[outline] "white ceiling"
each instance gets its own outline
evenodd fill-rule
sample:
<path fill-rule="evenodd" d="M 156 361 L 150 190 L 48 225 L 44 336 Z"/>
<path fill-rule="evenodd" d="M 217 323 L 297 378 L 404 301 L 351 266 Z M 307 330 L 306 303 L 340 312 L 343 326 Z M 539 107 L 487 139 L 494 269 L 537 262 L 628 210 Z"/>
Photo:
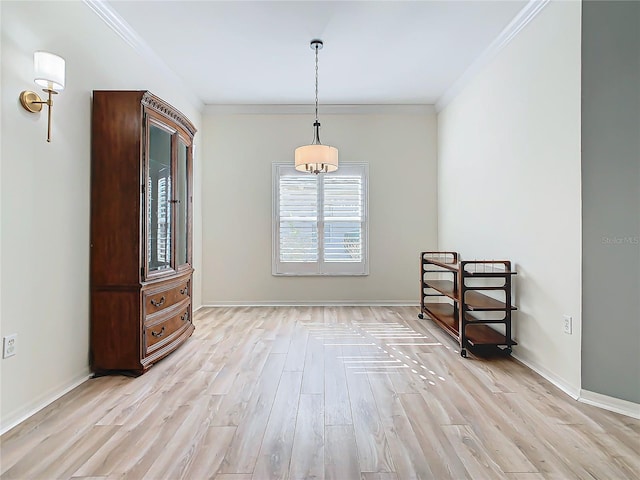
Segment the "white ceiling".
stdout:
<path fill-rule="evenodd" d="M 321 104 L 434 104 L 488 47 L 526 4 L 526 0 L 420 1 L 138 1 L 113 1 L 108 4 L 157 54 L 205 104 L 306 104 L 314 102 L 314 53 L 309 46 L 310 39 L 321 38 L 325 48 L 319 52 L 319 99 Z"/>

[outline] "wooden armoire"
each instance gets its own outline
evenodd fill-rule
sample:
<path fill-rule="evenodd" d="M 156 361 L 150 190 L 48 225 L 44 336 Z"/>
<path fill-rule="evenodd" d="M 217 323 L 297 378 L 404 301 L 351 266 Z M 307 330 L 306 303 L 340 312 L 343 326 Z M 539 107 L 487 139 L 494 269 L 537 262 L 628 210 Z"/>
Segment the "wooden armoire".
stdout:
<path fill-rule="evenodd" d="M 142 374 L 156 362 L 178 348 L 194 331 L 192 320 L 192 171 L 194 126 L 185 116 L 170 105 L 147 91 L 93 91 L 91 155 L 90 309 L 90 361 L 92 370 L 98 375 L 119 372 L 137 375 Z"/>

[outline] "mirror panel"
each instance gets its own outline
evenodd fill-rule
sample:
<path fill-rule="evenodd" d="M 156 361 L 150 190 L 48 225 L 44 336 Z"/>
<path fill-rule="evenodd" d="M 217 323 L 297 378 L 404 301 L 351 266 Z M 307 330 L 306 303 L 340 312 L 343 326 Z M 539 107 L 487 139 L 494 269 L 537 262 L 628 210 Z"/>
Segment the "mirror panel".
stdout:
<path fill-rule="evenodd" d="M 189 263 L 188 250 L 188 217 L 189 211 L 188 170 L 189 148 L 181 139 L 178 142 L 177 171 L 176 188 L 176 197 L 178 201 L 176 205 L 177 210 L 176 215 L 176 264 L 179 266 Z"/>
<path fill-rule="evenodd" d="M 171 133 L 153 124 L 149 124 L 149 166 L 147 192 L 148 223 L 147 228 L 147 272 L 150 273 L 162 271 L 171 268 L 172 206 L 171 143 Z"/>

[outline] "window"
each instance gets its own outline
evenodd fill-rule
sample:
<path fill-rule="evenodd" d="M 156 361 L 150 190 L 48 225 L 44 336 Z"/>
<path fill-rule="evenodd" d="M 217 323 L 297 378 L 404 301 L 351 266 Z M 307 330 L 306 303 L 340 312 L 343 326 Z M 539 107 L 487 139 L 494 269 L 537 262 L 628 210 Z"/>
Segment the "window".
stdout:
<path fill-rule="evenodd" d="M 337 172 L 317 175 L 297 172 L 291 164 L 273 164 L 273 235 L 272 274 L 277 275 L 368 275 L 367 248 L 367 191 L 368 169 L 367 164 L 342 164 Z"/>

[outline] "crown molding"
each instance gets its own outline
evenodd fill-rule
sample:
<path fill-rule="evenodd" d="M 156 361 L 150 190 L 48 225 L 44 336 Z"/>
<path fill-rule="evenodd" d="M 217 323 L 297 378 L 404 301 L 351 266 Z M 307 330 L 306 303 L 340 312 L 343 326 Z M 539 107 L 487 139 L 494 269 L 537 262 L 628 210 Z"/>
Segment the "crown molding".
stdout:
<path fill-rule="evenodd" d="M 504 48 L 517 36 L 519 32 L 535 18 L 544 8 L 548 4 L 550 0 L 530 0 L 525 6 L 483 52 L 465 71 L 445 92 L 436 102 L 435 107 L 437 112 L 441 111 L 450 103 L 479 72 L 483 68 L 491 62 L 497 55 Z"/>
<path fill-rule="evenodd" d="M 108 2 L 101 0 L 82 0 L 109 28 L 110 28 L 142 57 L 153 66 L 160 70 L 163 74 L 173 80 L 176 84 L 180 86 L 183 93 L 198 110 L 202 110 L 204 104 L 186 85 L 183 79 L 172 70 L 165 62 L 137 32 L 110 6 Z"/>
<path fill-rule="evenodd" d="M 476 75 L 485 66 L 505 47 L 512 41 L 515 36 L 543 10 L 550 0 L 530 0 L 527 4 L 487 48 L 444 93 L 434 105 L 322 105 L 323 114 L 426 114 L 440 111 L 453 100 Z M 194 106 L 208 114 L 228 115 L 237 114 L 305 114 L 310 112 L 310 106 L 303 105 L 206 105 L 186 86 L 184 82 L 121 16 L 111 8 L 108 2 L 101 0 L 82 0 L 85 4 L 119 36 L 140 55 L 179 84 Z"/>
<path fill-rule="evenodd" d="M 330 105 L 321 105 L 320 111 L 320 115 L 347 114 L 357 115 L 386 114 L 423 115 L 435 113 L 435 109 L 434 105 L 424 104 L 375 104 L 347 105 Z M 209 104 L 204 107 L 203 113 L 210 115 L 285 115 L 287 114 L 298 115 L 306 114 L 313 115 L 313 105 L 289 104 L 291 105 L 279 104 L 232 105 L 216 104 Z"/>

